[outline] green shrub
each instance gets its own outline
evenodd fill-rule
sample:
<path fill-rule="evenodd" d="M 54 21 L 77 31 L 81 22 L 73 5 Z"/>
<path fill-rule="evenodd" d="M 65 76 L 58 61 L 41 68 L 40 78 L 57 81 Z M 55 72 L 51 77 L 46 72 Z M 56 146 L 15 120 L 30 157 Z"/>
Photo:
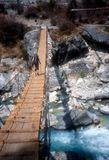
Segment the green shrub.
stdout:
<path fill-rule="evenodd" d="M 38 18 L 47 19 L 48 18 L 48 14 L 47 14 L 49 9 L 47 7 L 46 3 L 42 2 L 44 3 L 41 3 L 37 6 L 32 6 L 28 7 L 24 14 L 26 18 Z"/>
<path fill-rule="evenodd" d="M 38 16 L 38 12 L 41 10 L 37 7 L 35 6 L 31 6 L 29 7 L 28 7 L 25 13 L 25 17 L 28 18 L 37 18 Z"/>
<path fill-rule="evenodd" d="M 51 25 L 56 26 L 57 25 L 57 21 L 58 17 L 56 16 L 54 17 L 52 17 L 50 21 L 51 23 Z"/>
<path fill-rule="evenodd" d="M 81 78 L 84 78 L 86 75 L 87 74 L 83 71 L 82 71 L 79 73 Z"/>
<path fill-rule="evenodd" d="M 51 19 L 51 25 L 56 26 L 58 26 L 60 31 L 64 33 L 65 34 L 70 34 L 72 30 L 72 22 L 71 22 L 65 18 L 60 17 L 56 16 L 52 18 Z"/>
<path fill-rule="evenodd" d="M 50 0 L 49 5 L 50 9 L 54 9 L 56 6 L 56 1 L 54 0 Z"/>
<path fill-rule="evenodd" d="M 59 31 L 64 31 L 69 30 L 69 25 L 66 23 L 62 23 L 59 28 L 61 30 Z"/>
<path fill-rule="evenodd" d="M 2 13 L 6 14 L 7 13 L 4 5 L 2 4 L 0 4 L 0 13 Z"/>
<path fill-rule="evenodd" d="M 66 21 L 61 21 L 61 23 L 59 25 L 59 30 L 65 34 L 70 34 L 72 30 L 72 25 L 69 21 L 65 20 Z"/>

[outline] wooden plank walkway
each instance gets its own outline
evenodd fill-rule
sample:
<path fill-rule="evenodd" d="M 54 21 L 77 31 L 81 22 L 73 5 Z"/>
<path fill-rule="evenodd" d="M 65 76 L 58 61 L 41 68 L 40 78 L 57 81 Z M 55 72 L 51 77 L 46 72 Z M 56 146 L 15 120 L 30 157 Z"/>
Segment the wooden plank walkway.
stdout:
<path fill-rule="evenodd" d="M 17 100 L 14 111 L 11 113 L 2 129 L 0 131 L 0 160 L 38 160 L 39 143 L 38 139 L 39 133 L 40 120 L 41 112 L 43 109 L 44 88 L 45 77 L 46 65 L 46 36 L 47 32 L 44 28 L 41 32 L 38 52 L 39 58 L 41 62 L 41 66 L 40 75 L 36 76 L 34 71 L 33 70 L 22 94 L 21 98 Z"/>

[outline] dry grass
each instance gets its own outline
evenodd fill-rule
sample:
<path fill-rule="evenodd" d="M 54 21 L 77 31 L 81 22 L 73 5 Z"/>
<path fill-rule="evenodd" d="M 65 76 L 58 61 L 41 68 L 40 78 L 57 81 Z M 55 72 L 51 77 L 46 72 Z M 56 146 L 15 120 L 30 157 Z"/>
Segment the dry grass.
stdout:
<path fill-rule="evenodd" d="M 58 30 L 51 30 L 49 31 L 50 33 L 51 38 L 55 41 L 59 42 L 60 41 L 66 40 L 67 39 L 71 36 L 79 34 L 81 31 L 81 23 L 77 28 L 77 25 L 72 24 L 72 28 L 70 32 L 67 34 L 62 31 Z"/>
<path fill-rule="evenodd" d="M 21 50 L 21 42 L 16 43 L 14 46 L 4 46 L 4 45 L 0 43 L 0 57 L 20 57 L 22 55 Z"/>

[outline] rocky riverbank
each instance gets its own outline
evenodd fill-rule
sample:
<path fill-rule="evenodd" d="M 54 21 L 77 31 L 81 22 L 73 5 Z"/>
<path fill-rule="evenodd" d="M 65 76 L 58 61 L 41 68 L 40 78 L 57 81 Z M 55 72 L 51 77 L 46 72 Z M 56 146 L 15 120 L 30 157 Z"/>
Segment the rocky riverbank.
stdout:
<path fill-rule="evenodd" d="M 49 96 L 50 116 L 50 123 L 52 127 L 59 129 L 63 129 L 74 128 L 80 126 L 85 126 L 93 123 L 97 124 L 101 121 L 100 120 L 96 115 L 95 113 L 91 113 L 89 109 L 92 107 L 90 103 L 93 103 L 94 98 L 94 90 L 96 91 L 98 86 L 97 83 L 97 79 L 99 82 L 99 79 L 96 75 L 94 78 L 95 70 L 94 61 L 94 57 L 90 58 L 89 59 L 90 53 L 92 56 L 96 56 L 91 54 L 95 52 L 90 50 L 88 54 L 84 57 L 79 58 L 66 63 L 66 64 L 59 66 L 49 67 Z M 56 112 L 61 112 L 64 111 L 64 114 L 57 118 L 56 116 Z M 93 92 L 92 90 L 92 85 L 94 89 Z M 52 57 L 52 54 L 51 56 L 48 57 Z M 53 106 L 55 107 L 50 107 Z M 51 122 L 54 121 L 56 122 Z"/>
<path fill-rule="evenodd" d="M 49 99 L 48 101 L 49 117 L 49 130 L 51 137 L 51 147 L 53 150 L 51 153 L 51 159 L 55 157 L 57 160 L 62 158 L 67 159 L 68 157 L 72 157 L 76 158 L 81 159 L 79 153 L 75 152 L 68 151 L 75 146 L 77 139 L 70 141 L 72 136 L 79 134 L 78 130 L 83 130 L 83 132 L 89 132 L 86 130 L 90 129 L 93 137 L 93 130 L 97 130 L 98 133 L 100 128 L 104 131 L 104 127 L 108 128 L 108 125 L 105 120 L 108 117 L 106 117 L 109 113 L 108 99 L 109 91 L 108 87 L 109 83 L 108 78 L 109 68 L 108 70 L 109 57 L 108 50 L 95 50 L 89 46 L 85 41 L 85 43 L 88 48 L 88 52 L 84 55 L 84 54 L 69 61 L 66 61 L 66 63 L 59 65 L 59 58 L 58 60 L 58 64 L 52 65 L 51 61 L 53 57 L 52 50 L 53 46 L 53 43 L 49 35 L 48 40 L 48 70 L 47 68 L 49 85 L 48 88 Z M 58 52 L 58 55 L 61 51 L 60 48 L 53 48 L 53 52 Z M 61 135 L 64 134 L 65 142 Z M 66 40 L 67 46 L 70 40 Z M 61 146 L 62 150 L 58 148 L 58 145 Z M 74 141 L 74 146 L 70 146 Z M 65 148 L 68 144 L 69 148 L 65 149 Z M 58 139 L 63 139 L 62 142 Z M 78 149 L 79 145 L 80 144 L 76 145 Z M 71 136 L 67 137 L 67 134 Z M 101 138 L 100 140 L 100 146 L 101 144 Z M 55 145 L 56 142 L 57 148 Z M 81 158 L 84 159 L 84 156 Z M 64 57 L 64 55 L 60 54 Z M 64 151 L 67 150 L 67 152 Z M 102 153 L 105 154 L 105 152 Z M 96 141 L 95 144 L 96 146 Z"/>
<path fill-rule="evenodd" d="M 16 99 L 20 94 L 22 90 L 24 87 L 25 83 L 29 77 L 29 72 L 27 68 L 27 62 L 22 59 L 17 58 L 13 57 L 14 58 L 1 58 L 0 69 L 0 112 L 1 122 L 0 127 L 2 127 L 6 119 L 9 115 L 10 113 L 14 108 L 14 104 Z"/>
<path fill-rule="evenodd" d="M 91 109 L 100 112 L 106 106 L 105 112 L 108 108 L 108 102 L 104 100 L 108 99 L 109 92 L 108 85 L 109 80 L 108 79 L 109 69 L 108 65 L 109 61 L 109 57 L 108 50 L 102 51 L 92 49 L 89 45 L 87 50 L 89 50 L 85 56 L 84 55 L 82 56 L 72 60 L 62 65 L 61 61 L 63 59 L 59 57 L 63 54 L 63 57 L 66 57 L 62 49 L 62 53 L 59 52 L 61 52 L 60 48 L 60 44 L 58 44 L 57 49 L 55 47 L 52 52 L 51 57 L 54 57 L 54 51 L 56 55 L 57 51 L 58 53 L 58 57 L 58 61 L 61 65 L 57 64 L 59 66 L 49 67 L 49 85 L 50 83 L 49 90 L 50 94 L 49 98 L 49 102 L 62 103 L 62 101 L 59 97 L 61 93 L 61 90 L 64 89 L 68 97 L 68 101 L 67 104 L 68 108 L 72 109 L 85 110 L 89 110 Z M 68 41 L 64 42 L 67 43 L 68 47 L 72 43 Z M 84 44 L 80 43 L 80 44 L 76 43 L 78 46 Z M 66 50 L 66 54 L 69 53 L 69 50 Z M 73 49 L 71 53 L 73 54 Z M 62 42 L 60 43 L 64 45 Z"/>
<path fill-rule="evenodd" d="M 23 88 L 24 88 L 25 84 L 29 77 L 30 73 L 29 69 L 28 61 L 24 61 L 23 58 L 19 58 L 14 56 L 9 57 L 2 56 L 0 60 L 0 127 L 2 127 L 6 119 L 14 108 L 15 101 L 21 93 Z M 36 50 L 38 47 L 38 45 L 40 29 L 36 30 L 34 30 L 27 33 L 26 34 L 24 38 L 25 45 L 25 49 L 27 50 L 26 56 L 33 54 L 36 54 Z"/>

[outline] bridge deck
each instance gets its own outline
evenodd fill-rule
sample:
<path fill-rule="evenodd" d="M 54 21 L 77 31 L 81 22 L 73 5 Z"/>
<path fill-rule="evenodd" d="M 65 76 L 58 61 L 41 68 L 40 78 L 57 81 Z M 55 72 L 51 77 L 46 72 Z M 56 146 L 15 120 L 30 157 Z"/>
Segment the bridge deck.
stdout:
<path fill-rule="evenodd" d="M 38 52 L 39 58 L 41 62 L 41 66 L 40 75 L 36 76 L 34 71 L 33 70 L 28 81 L 22 93 L 21 98 L 17 100 L 14 111 L 11 113 L 2 129 L 0 131 L 0 160 L 37 160 L 38 158 L 39 143 L 38 140 L 40 121 L 41 112 L 43 109 L 43 104 L 44 88 L 46 64 L 46 29 L 45 29 L 41 31 L 39 47 Z"/>

